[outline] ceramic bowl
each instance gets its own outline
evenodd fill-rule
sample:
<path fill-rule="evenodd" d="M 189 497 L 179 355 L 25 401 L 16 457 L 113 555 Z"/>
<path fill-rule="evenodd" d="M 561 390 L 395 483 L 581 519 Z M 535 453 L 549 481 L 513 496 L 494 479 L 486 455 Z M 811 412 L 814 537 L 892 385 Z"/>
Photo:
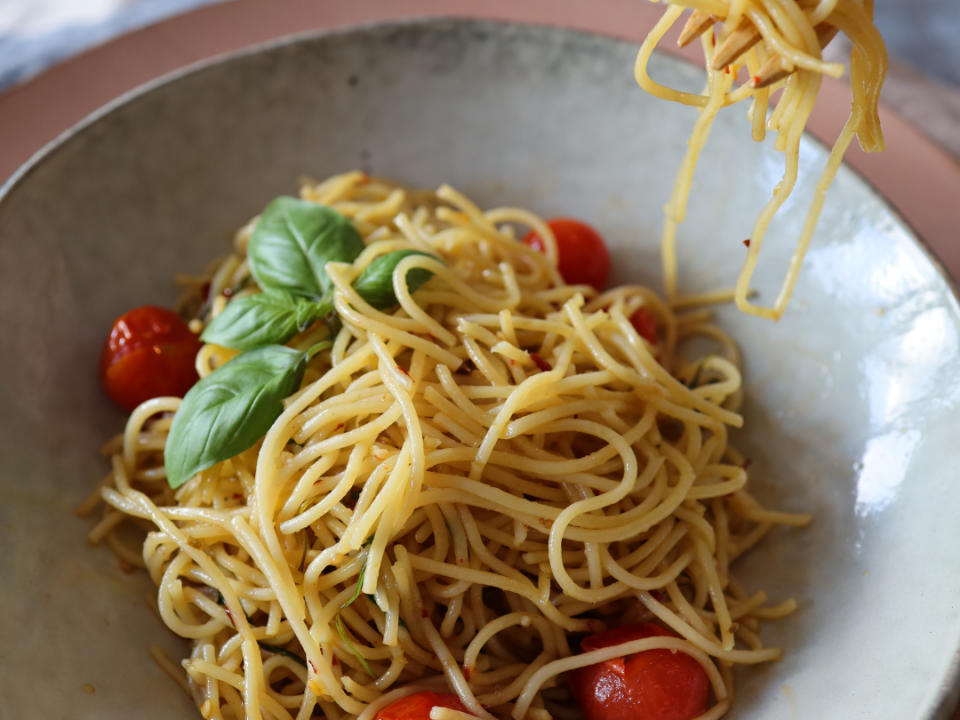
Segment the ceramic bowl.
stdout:
<path fill-rule="evenodd" d="M 439 19 L 286 40 L 195 68 L 121 98 L 45 150 L 4 187 L 0 216 L 0 718 L 195 718 L 197 711 L 151 661 L 145 646 L 159 643 L 175 658 L 184 648 L 149 612 L 141 596 L 153 590 L 144 574 L 124 574 L 109 551 L 92 549 L 84 538 L 91 525 L 74 517 L 73 509 L 107 470 L 96 450 L 125 420 L 99 391 L 98 353 L 113 317 L 138 304 L 173 302 L 173 274 L 197 272 L 225 249 L 232 233 L 277 194 L 294 192 L 299 175 L 321 177 L 356 167 L 425 187 L 448 182 L 486 206 L 507 204 L 587 219 L 602 231 L 613 251 L 616 281 L 659 285 L 660 214 L 697 113 L 647 96 L 631 77 L 635 45 L 555 28 Z M 843 167 L 830 193 L 790 309 L 778 324 L 719 307 L 716 314 L 746 352 L 746 429 L 734 436 L 752 462 L 751 481 L 763 502 L 788 510 L 813 512 L 816 521 L 806 530 L 777 530 L 738 570 L 749 588 L 765 588 L 774 603 L 794 596 L 800 612 L 764 628 L 764 641 L 784 648 L 782 662 L 741 669 L 734 718 L 925 720 L 947 714 L 954 702 L 960 629 L 960 442 L 960 315 L 950 282 L 910 230 L 860 177 Z M 783 169 L 771 143 L 751 143 L 743 108 L 721 112 L 698 170 L 688 219 L 679 235 L 682 288 L 692 292 L 732 285 L 744 255 L 742 243 Z M 826 154 L 809 139 L 802 147 L 800 185 L 772 229 L 755 283 L 767 303 L 780 280 Z M 702 71 L 673 58 L 654 57 L 651 72 L 664 83 L 698 90 Z"/>

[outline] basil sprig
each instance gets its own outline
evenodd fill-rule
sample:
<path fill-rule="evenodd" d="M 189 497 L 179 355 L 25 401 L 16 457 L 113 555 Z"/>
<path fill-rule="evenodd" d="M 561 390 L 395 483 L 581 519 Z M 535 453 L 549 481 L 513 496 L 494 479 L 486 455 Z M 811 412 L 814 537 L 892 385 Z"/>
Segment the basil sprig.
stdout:
<path fill-rule="evenodd" d="M 285 291 L 271 291 L 265 293 L 239 298 L 230 302 L 224 309 L 207 327 L 201 335 L 203 341 L 242 351 L 272 344 L 283 344 L 332 312 L 334 307 L 328 302 L 314 302 Z"/>
<path fill-rule="evenodd" d="M 250 270 L 263 293 L 232 300 L 202 333 L 201 340 L 237 350 L 242 353 L 204 377 L 187 393 L 173 421 L 164 454 L 168 483 L 175 489 L 197 474 L 254 446 L 282 412 L 282 402 L 300 387 L 308 359 L 331 344 L 328 340 L 303 353 L 282 345 L 321 319 L 334 325 L 333 285 L 324 268 L 328 262 L 354 262 L 364 249 L 363 241 L 352 223 L 333 209 L 291 197 L 279 197 L 267 206 L 249 240 L 248 251 Z M 392 277 L 399 262 L 410 255 L 428 255 L 417 250 L 398 250 L 374 259 L 352 285 L 360 297 L 376 309 L 385 310 L 398 304 Z M 414 268 L 406 276 L 408 290 L 413 293 L 433 275 L 429 270 Z"/>

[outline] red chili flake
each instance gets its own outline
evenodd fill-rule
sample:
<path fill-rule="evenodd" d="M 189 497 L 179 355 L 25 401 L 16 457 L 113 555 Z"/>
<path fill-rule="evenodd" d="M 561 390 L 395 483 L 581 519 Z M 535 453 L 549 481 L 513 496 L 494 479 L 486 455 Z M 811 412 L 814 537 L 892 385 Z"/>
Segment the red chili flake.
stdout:
<path fill-rule="evenodd" d="M 462 558 L 458 558 L 458 564 L 462 564 L 464 563 L 464 559 Z"/>
<path fill-rule="evenodd" d="M 651 590 L 650 593 L 653 598 L 658 602 L 663 602 L 663 596 L 661 592 L 657 590 Z"/>
<path fill-rule="evenodd" d="M 471 669 L 466 665 L 463 665 L 463 671 L 465 680 L 469 681 L 472 673 Z"/>
<path fill-rule="evenodd" d="M 743 241 L 743 243 L 744 245 L 749 248 L 751 244 L 750 238 Z"/>
<path fill-rule="evenodd" d="M 229 608 L 225 606 L 225 611 L 233 627 L 236 628 L 236 624 Z"/>
<path fill-rule="evenodd" d="M 406 369 L 401 366 L 398 365 L 397 367 L 402 373 L 408 377 L 410 377 L 409 373 Z"/>
<path fill-rule="evenodd" d="M 513 366 L 516 364 L 514 359 L 510 358 L 509 359 L 509 363 L 512 367 Z"/>
<path fill-rule="evenodd" d="M 538 369 L 544 372 L 548 372 L 552 370 L 552 365 L 544 359 L 537 353 L 531 353 L 530 356 L 531 359 Z"/>
<path fill-rule="evenodd" d="M 726 74 L 730 74 L 731 73 L 731 69 L 729 65 L 727 67 L 726 65 L 725 72 Z"/>
<path fill-rule="evenodd" d="M 425 607 L 422 611 L 422 618 L 424 618 L 424 619 L 428 618 L 430 613 L 429 612 Z"/>
<path fill-rule="evenodd" d="M 228 287 L 229 288 L 224 288 L 223 293 L 224 296 L 228 298 L 232 296 L 233 295 L 233 291 L 232 289 Z"/>
<path fill-rule="evenodd" d="M 345 427 L 344 423 L 339 423 L 336 429 L 338 430 L 343 428 Z"/>
<path fill-rule="evenodd" d="M 334 656 L 331 663 L 333 667 L 335 667 L 339 665 L 338 657 Z"/>
<path fill-rule="evenodd" d="M 200 286 L 200 295 L 202 300 L 205 301 L 208 299 L 211 284 L 208 280 Z"/>
<path fill-rule="evenodd" d="M 744 462 L 742 467 L 745 471 L 751 466 L 752 462 L 752 458 L 746 458 Z"/>
<path fill-rule="evenodd" d="M 755 89 L 762 81 L 762 80 L 760 76 L 753 76 L 751 80 L 751 84 Z"/>
<path fill-rule="evenodd" d="M 232 499 L 239 499 L 243 498 L 243 495 L 240 493 L 235 493 L 232 495 Z"/>
<path fill-rule="evenodd" d="M 132 574 L 135 570 L 135 566 L 127 561 L 122 559 L 118 560 L 118 566 L 121 571 L 126 574 Z"/>
<path fill-rule="evenodd" d="M 308 660 L 308 662 L 310 666 L 314 673 L 314 674 L 318 674 L 316 667 L 312 661 L 313 660 Z"/>

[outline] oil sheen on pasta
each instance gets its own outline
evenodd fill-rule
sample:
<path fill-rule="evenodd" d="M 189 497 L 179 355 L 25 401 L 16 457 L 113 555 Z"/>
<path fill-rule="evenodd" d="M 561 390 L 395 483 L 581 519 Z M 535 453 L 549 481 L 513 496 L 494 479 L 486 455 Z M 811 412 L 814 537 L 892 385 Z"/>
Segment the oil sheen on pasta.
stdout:
<path fill-rule="evenodd" d="M 777 660 L 781 650 L 763 646 L 759 625 L 795 609 L 792 599 L 770 606 L 765 592 L 740 585 L 731 566 L 776 524 L 805 525 L 811 518 L 765 510 L 749 494 L 746 462 L 728 442 L 728 429 L 742 427 L 740 351 L 703 310 L 679 315 L 648 288 L 627 285 L 601 294 L 585 286 L 566 286 L 557 272 L 552 234 L 539 218 L 518 208 L 483 210 L 449 187 L 423 193 L 355 172 L 302 186 L 301 197 L 333 207 L 353 221 L 368 248 L 353 264 L 328 265 L 342 326 L 331 349 L 312 358 L 303 381 L 265 437 L 250 450 L 201 473 L 174 492 L 165 482 L 162 451 L 179 398 L 150 399 L 131 414 L 125 432 L 106 445 L 113 469 L 80 511 L 105 501 L 91 541 L 105 541 L 125 563 L 146 568 L 158 588 L 155 606 L 164 623 L 193 647 L 181 667 L 155 647 L 150 652 L 197 704 L 205 718 L 373 718 L 381 707 L 418 689 L 453 692 L 476 717 L 545 720 L 571 703 L 563 674 L 573 668 L 657 647 L 688 653 L 707 670 L 714 694 L 706 718 L 723 716 L 733 696 L 733 665 Z M 396 273 L 427 267 L 436 276 L 412 296 L 395 275 L 400 307 L 377 312 L 356 295 L 350 283 L 377 255 L 404 247 L 430 252 L 403 260 Z M 209 281 L 214 315 L 227 303 L 222 289 L 243 287 L 233 298 L 258 291 L 244 261 L 252 224 L 237 233 L 234 252 L 190 284 L 181 310 L 197 307 L 200 284 Z M 649 638 L 577 655 L 570 636 L 655 619 L 681 636 Z M 640 337 L 628 320 L 641 306 L 655 317 L 662 339 L 654 346 Z M 233 352 L 208 344 L 197 358 L 201 376 L 229 360 Z M 536 252 L 516 239 L 530 227 L 546 239 L 547 253 Z M 122 542 L 123 525 L 147 529 L 142 551 Z M 696 358 L 686 350 L 694 339 L 713 348 Z M 289 344 L 304 349 L 318 340 L 307 331 Z"/>
<path fill-rule="evenodd" d="M 634 75 L 642 88 L 659 97 L 701 109 L 665 211 L 662 239 L 662 258 L 667 298 L 672 302 L 679 300 L 676 247 L 678 226 L 684 221 L 697 160 L 707 141 L 713 121 L 721 108 L 752 98 L 748 115 L 754 141 L 764 141 L 766 130 L 777 131 L 775 149 L 785 153 L 785 174 L 754 224 L 743 265 L 732 296 L 740 310 L 777 321 L 786 310 L 829 189 L 854 134 L 865 152 L 879 152 L 885 148 L 878 113 L 879 97 L 888 66 L 886 46 L 872 21 L 874 0 L 671 0 L 666 12 L 644 42 L 637 56 Z M 800 140 L 817 98 L 823 75 L 842 76 L 844 66 L 824 61 L 816 30 L 823 23 L 843 30 L 853 43 L 849 72 L 853 98 L 851 115 L 835 143 L 814 192 L 814 196 L 776 300 L 770 307 L 750 302 L 750 285 L 769 225 L 794 190 L 798 177 Z M 711 13 L 723 26 L 716 34 L 712 28 L 701 36 L 708 77 L 704 94 L 691 94 L 664 87 L 648 76 L 647 65 L 654 49 L 687 6 Z M 764 38 L 732 65 L 717 70 L 712 68 L 715 46 L 743 24 L 752 24 Z M 750 79 L 733 89 L 744 65 L 751 79 L 774 52 L 780 56 L 783 69 L 794 71 L 786 78 L 767 88 L 753 89 Z M 722 292 L 698 298 L 686 298 L 688 303 L 729 299 L 729 293 Z M 771 96 L 782 89 L 773 111 L 768 113 Z M 740 239 L 731 239 L 731 253 Z"/>

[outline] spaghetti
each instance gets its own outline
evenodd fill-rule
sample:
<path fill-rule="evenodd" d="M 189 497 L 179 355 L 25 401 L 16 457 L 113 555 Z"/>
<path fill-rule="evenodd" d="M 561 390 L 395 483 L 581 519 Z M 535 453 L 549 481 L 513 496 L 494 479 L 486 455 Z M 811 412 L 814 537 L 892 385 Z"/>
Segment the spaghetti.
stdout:
<path fill-rule="evenodd" d="M 104 446 L 113 469 L 81 509 L 82 514 L 105 502 L 90 542 L 105 542 L 127 564 L 145 567 L 158 587 L 156 608 L 166 626 L 193 644 L 182 673 L 157 649 L 153 655 L 191 695 L 205 719 L 372 718 L 397 699 L 424 689 L 452 693 L 473 717 L 547 720 L 570 704 L 564 679 L 570 671 L 615 657 L 660 648 L 686 654 L 704 669 L 714 697 L 703 719 L 723 716 L 733 699 L 733 665 L 777 660 L 781 650 L 762 646 L 760 622 L 792 613 L 793 600 L 770 607 L 764 592 L 749 593 L 734 576 L 731 565 L 778 524 L 802 526 L 811 518 L 765 510 L 748 492 L 747 462 L 728 442 L 728 428 L 742 426 L 740 353 L 704 310 L 679 316 L 649 289 L 629 285 L 605 292 L 565 284 L 556 269 L 557 250 L 549 227 L 528 211 L 506 207 L 485 212 L 448 186 L 422 193 L 355 172 L 304 185 L 300 197 L 349 217 L 366 247 L 354 262 L 326 264 L 341 325 L 330 347 L 310 357 L 301 381 L 264 437 L 249 449 L 198 473 L 175 491 L 168 485 L 163 456 L 180 398 L 148 399 L 131 414 L 124 433 Z M 199 330 L 238 299 L 259 294 L 247 253 L 254 222 L 237 234 L 235 252 L 191 284 L 181 309 Z M 413 250 L 392 271 L 398 307 L 378 311 L 359 295 L 355 280 L 380 257 L 398 250 Z M 579 634 L 655 619 L 674 632 L 576 654 Z M 237 352 L 207 343 L 196 358 L 201 377 L 231 365 Z M 655 319 L 659 334 L 653 343 L 640 336 L 629 320 L 641 307 Z M 328 330 L 319 322 L 286 343 L 293 349 L 313 348 Z M 544 254 L 517 241 L 515 227 L 531 227 L 545 242 Z M 140 552 L 123 540 L 123 529 L 134 525 L 148 531 Z M 411 295 L 406 280 L 419 270 L 433 277 Z M 467 718 L 456 710 L 434 709 L 431 718 Z M 691 345 L 713 344 L 712 353 L 690 358 Z"/>
<path fill-rule="evenodd" d="M 876 153 L 885 149 L 878 113 L 879 96 L 889 62 L 883 40 L 873 24 L 873 0 L 668 0 L 669 7 L 641 46 L 635 66 L 636 81 L 647 91 L 662 98 L 701 109 L 666 207 L 662 241 L 662 258 L 667 299 L 678 301 L 677 228 L 684 221 L 697 160 L 708 138 L 713 120 L 721 108 L 752 98 L 749 114 L 754 141 L 764 141 L 766 130 L 777 131 L 775 149 L 785 153 L 785 174 L 754 224 L 746 257 L 733 294 L 739 310 L 777 321 L 787 308 L 828 191 L 853 136 L 857 135 L 863 150 Z M 844 72 L 841 65 L 823 61 L 818 29 L 835 28 L 844 32 L 854 43 L 850 63 L 853 109 L 828 158 L 777 297 L 772 306 L 760 306 L 749 300 L 750 284 L 769 225 L 792 192 L 797 182 L 800 139 L 816 100 L 823 75 L 838 77 Z M 722 26 L 717 36 L 711 28 L 701 37 L 708 76 L 707 88 L 701 96 L 666 88 L 651 79 L 646 69 L 652 52 L 687 6 L 710 13 Z M 713 56 L 718 43 L 751 24 L 763 39 L 732 64 L 715 70 Z M 758 72 L 776 54 L 783 70 L 792 73 L 768 87 L 758 87 Z M 733 84 L 744 65 L 751 79 L 734 89 Z M 772 112 L 767 113 L 773 93 L 783 89 Z"/>

